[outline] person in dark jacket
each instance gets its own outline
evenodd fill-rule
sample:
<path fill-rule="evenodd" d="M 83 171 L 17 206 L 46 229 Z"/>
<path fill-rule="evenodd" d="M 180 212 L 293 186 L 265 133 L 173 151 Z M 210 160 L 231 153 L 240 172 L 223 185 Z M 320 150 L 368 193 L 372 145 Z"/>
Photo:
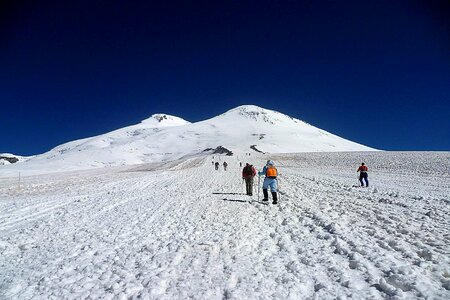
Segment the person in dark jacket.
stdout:
<path fill-rule="evenodd" d="M 369 186 L 368 177 L 368 168 L 363 162 L 356 171 L 360 173 L 359 176 L 359 180 L 361 184 L 361 186 L 364 186 L 363 179 L 365 182 L 367 188 Z"/>
<path fill-rule="evenodd" d="M 253 190 L 253 181 L 254 177 L 256 174 L 256 169 L 251 165 L 247 163 L 246 162 L 246 166 L 243 168 L 242 173 L 242 177 L 245 181 L 246 187 L 246 193 L 247 195 L 252 196 Z"/>

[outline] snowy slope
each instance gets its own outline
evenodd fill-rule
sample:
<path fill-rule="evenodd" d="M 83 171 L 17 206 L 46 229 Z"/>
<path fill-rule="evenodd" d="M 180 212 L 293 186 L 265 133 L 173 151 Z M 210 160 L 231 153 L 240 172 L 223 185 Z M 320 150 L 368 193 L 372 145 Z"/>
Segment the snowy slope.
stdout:
<path fill-rule="evenodd" d="M 40 174 L 49 172 L 87 169 L 99 167 L 123 165 L 162 160 L 167 154 L 160 151 L 160 147 L 157 146 L 155 134 L 167 128 L 177 127 L 186 125 L 191 123 L 183 119 L 165 114 L 154 114 L 149 118 L 142 121 L 138 124 L 119 129 L 108 133 L 93 137 L 73 141 L 60 145 L 45 153 L 34 157 L 21 166 L 7 166 L 0 169 L 0 176 L 16 175 L 18 170 L 24 174 Z"/>
<path fill-rule="evenodd" d="M 9 167 L 15 171 L 21 169 L 29 174 L 55 171 L 76 170 L 108 166 L 114 166 L 174 160 L 190 156 L 205 155 L 204 149 L 214 149 L 221 145 L 235 153 L 242 153 L 258 151 L 272 153 L 340 151 L 369 151 L 374 149 L 349 141 L 317 128 L 299 120 L 277 112 L 250 105 L 238 107 L 211 119 L 195 123 L 190 123 L 180 118 L 162 114 L 155 115 L 139 124 L 127 127 L 98 136 L 70 142 L 59 146 L 46 153 L 39 155 L 18 167 Z M 7 168 L 3 168 L 1 173 L 11 175 Z"/>
<path fill-rule="evenodd" d="M 214 171 L 211 156 L 157 163 L 26 177 L 18 190 L 17 178 L 0 178 L 0 299 L 418 299 L 450 299 L 450 172 L 444 166 L 450 166 L 450 153 L 349 152 L 345 153 L 302 153 L 298 154 L 215 156 L 215 160 L 228 161 L 229 171 Z M 257 201 L 257 192 L 251 197 L 244 195 L 238 161 L 254 163 L 259 169 L 268 158 L 274 160 L 279 170 L 281 195 L 279 205 L 265 205 Z M 369 167 L 371 188 L 356 188 L 356 167 L 364 160 Z"/>
<path fill-rule="evenodd" d="M 217 117 L 191 125 L 199 131 L 208 132 L 208 128 L 211 135 L 217 137 L 215 143 L 224 142 L 224 147 L 241 152 L 248 152 L 252 151 L 250 147 L 254 144 L 259 151 L 270 153 L 318 152 L 337 151 L 369 151 L 374 149 L 349 141 L 315 127 L 304 122 L 275 111 L 265 109 L 252 105 L 248 105 L 235 108 Z"/>

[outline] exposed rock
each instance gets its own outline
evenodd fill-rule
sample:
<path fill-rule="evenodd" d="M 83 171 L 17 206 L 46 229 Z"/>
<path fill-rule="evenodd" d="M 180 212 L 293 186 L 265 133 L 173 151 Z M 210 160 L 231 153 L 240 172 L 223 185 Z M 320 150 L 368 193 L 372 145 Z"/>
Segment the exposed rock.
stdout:
<path fill-rule="evenodd" d="M 12 164 L 13 163 L 15 163 L 19 161 L 19 159 L 15 157 L 10 157 L 0 156 L 0 160 L 5 160 Z"/>
<path fill-rule="evenodd" d="M 256 145 L 254 145 L 250 146 L 251 149 L 255 151 L 260 153 L 265 154 L 265 152 L 261 151 L 256 148 Z"/>
<path fill-rule="evenodd" d="M 156 119 L 160 122 L 162 122 L 165 118 L 167 121 L 167 116 L 165 115 L 158 115 L 160 116 L 155 116 Z"/>
<path fill-rule="evenodd" d="M 208 152 L 212 151 L 212 154 L 226 154 L 228 156 L 232 156 L 233 154 L 233 152 L 227 149 L 222 146 L 219 146 L 214 149 L 212 148 L 208 148 L 202 151 L 204 152 Z"/>

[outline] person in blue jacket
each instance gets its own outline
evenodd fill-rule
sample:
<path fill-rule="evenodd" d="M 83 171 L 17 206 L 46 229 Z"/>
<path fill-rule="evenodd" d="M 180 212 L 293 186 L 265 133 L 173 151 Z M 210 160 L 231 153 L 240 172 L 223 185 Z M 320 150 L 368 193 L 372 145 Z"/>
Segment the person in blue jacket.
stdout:
<path fill-rule="evenodd" d="M 263 191 L 264 197 L 263 201 L 268 201 L 268 189 L 270 188 L 272 195 L 273 200 L 272 204 L 277 204 L 277 199 L 278 201 L 277 194 L 277 170 L 275 166 L 274 165 L 273 161 L 268 160 L 262 171 L 258 173 L 259 176 L 263 175 L 265 176 L 263 184 Z"/>

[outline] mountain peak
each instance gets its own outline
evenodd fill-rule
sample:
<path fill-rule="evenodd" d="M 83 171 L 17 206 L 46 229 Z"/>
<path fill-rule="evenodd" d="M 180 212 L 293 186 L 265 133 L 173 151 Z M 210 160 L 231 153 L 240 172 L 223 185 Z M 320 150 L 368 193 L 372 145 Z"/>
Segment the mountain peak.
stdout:
<path fill-rule="evenodd" d="M 224 114 L 233 113 L 231 112 L 246 113 L 258 113 L 270 111 L 270 110 L 254 105 L 242 105 L 235 108 L 229 110 Z"/>
<path fill-rule="evenodd" d="M 189 124 L 191 123 L 179 117 L 178 117 L 166 114 L 159 113 L 161 114 L 154 114 L 149 118 L 142 121 L 140 122 L 150 127 L 162 127 L 181 126 Z"/>
<path fill-rule="evenodd" d="M 250 120 L 257 121 L 261 121 L 267 123 L 275 124 L 281 122 L 289 121 L 290 122 L 294 121 L 296 124 L 299 120 L 293 118 L 282 113 L 267 109 L 254 105 L 242 105 L 228 111 L 221 116 L 231 116 L 229 117 L 236 116 L 243 117 Z"/>

